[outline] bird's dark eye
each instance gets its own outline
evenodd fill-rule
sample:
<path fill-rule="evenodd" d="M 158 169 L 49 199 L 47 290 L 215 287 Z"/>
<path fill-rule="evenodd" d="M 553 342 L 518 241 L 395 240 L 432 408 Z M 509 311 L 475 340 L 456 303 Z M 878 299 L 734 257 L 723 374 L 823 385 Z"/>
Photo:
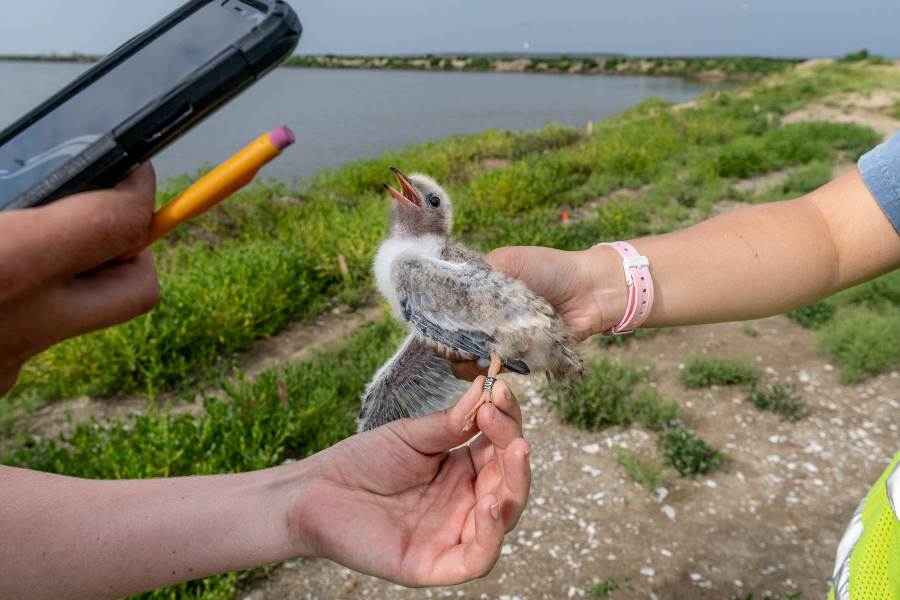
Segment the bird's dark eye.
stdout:
<path fill-rule="evenodd" d="M 435 196 L 431 196 L 429 199 L 429 203 L 430 203 L 432 207 L 437 208 L 439 207 L 441 203 L 441 199 L 439 197 Z"/>

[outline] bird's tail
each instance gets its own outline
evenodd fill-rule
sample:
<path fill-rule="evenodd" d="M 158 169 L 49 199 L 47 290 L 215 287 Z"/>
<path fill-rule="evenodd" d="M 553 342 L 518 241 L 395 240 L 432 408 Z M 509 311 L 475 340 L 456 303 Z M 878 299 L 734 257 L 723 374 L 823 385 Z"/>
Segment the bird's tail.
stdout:
<path fill-rule="evenodd" d="M 557 350 L 554 354 L 555 360 L 552 360 L 550 364 L 549 373 L 556 382 L 564 386 L 568 386 L 578 382 L 585 377 L 586 373 L 583 360 L 579 353 L 574 349 L 561 342 L 556 342 Z"/>
<path fill-rule="evenodd" d="M 509 371 L 515 373 L 527 376 L 531 374 L 531 370 L 525 362 L 514 358 L 512 359 L 506 359 L 502 361 L 502 366 Z"/>

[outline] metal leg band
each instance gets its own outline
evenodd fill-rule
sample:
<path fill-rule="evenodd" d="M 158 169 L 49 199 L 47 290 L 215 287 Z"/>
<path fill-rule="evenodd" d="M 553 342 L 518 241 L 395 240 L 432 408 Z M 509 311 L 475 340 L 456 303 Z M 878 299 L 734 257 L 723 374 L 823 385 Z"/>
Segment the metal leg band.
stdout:
<path fill-rule="evenodd" d="M 483 387 L 483 391 L 490 392 L 492 392 L 493 387 L 497 380 L 496 378 L 492 377 L 487 377 Z"/>

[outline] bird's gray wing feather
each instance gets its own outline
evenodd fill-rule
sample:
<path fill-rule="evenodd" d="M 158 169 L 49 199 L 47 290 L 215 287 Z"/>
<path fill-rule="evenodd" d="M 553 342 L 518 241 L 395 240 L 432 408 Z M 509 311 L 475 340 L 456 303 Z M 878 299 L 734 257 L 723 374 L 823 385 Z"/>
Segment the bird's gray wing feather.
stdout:
<path fill-rule="evenodd" d="M 397 258 L 393 264 L 392 277 L 397 289 L 404 320 L 426 337 L 461 352 L 488 358 L 496 342 L 496 335 L 505 331 L 516 331 L 542 323 L 549 323 L 552 318 L 552 310 L 524 286 L 492 270 L 486 270 L 475 265 L 433 259 L 409 252 Z M 529 374 L 527 364 L 513 357 L 503 357 L 505 367 L 514 372 Z"/>
<path fill-rule="evenodd" d="M 469 384 L 454 377 L 450 367 L 450 362 L 435 355 L 429 346 L 412 334 L 392 358 L 377 373 L 363 395 L 358 421 L 358 431 L 366 431 L 399 419 L 421 417 L 450 407 L 467 391 Z"/>

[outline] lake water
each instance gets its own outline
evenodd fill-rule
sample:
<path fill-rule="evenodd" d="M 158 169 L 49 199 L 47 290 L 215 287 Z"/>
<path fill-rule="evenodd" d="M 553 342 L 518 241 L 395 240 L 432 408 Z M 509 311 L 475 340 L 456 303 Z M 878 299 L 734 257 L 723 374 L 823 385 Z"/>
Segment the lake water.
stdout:
<path fill-rule="evenodd" d="M 604 119 L 653 96 L 679 102 L 687 101 L 716 86 L 674 78 L 515 74 L 296 69 L 277 69 L 236 100 L 153 159 L 160 177 L 195 171 L 206 163 L 218 164 L 268 130 L 285 123 L 297 133 L 298 143 L 265 169 L 261 175 L 295 183 L 323 167 L 335 167 L 346 161 L 376 155 L 384 148 L 399 149 L 419 141 L 440 139 L 457 132 L 477 132 L 489 129 L 533 130 L 550 121 L 577 126 Z M 84 64 L 0 62 L 0 130 L 8 125 L 87 69 Z"/>

